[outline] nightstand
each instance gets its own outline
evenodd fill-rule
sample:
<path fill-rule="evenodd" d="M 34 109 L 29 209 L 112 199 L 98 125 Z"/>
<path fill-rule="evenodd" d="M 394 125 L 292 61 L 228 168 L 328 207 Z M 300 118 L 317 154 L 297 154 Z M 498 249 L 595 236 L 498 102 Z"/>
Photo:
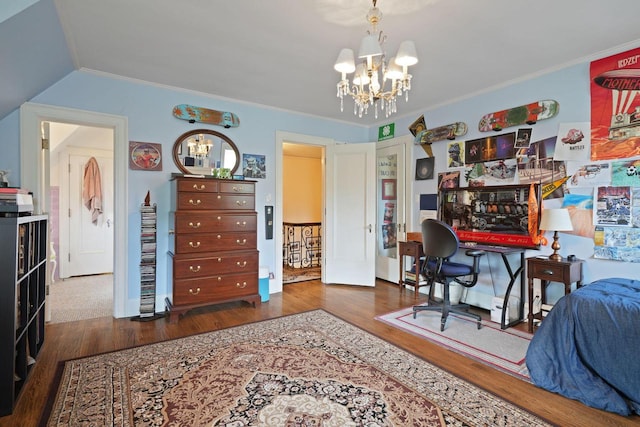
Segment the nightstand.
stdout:
<path fill-rule="evenodd" d="M 421 270 L 421 262 L 420 258 L 424 256 L 421 242 L 409 240 L 410 241 L 399 241 L 399 258 L 400 273 L 399 286 L 401 290 L 404 290 L 406 285 L 414 287 L 414 296 L 416 300 L 418 296 L 419 287 L 425 285 L 405 278 L 405 273 L 404 260 L 405 256 L 409 256 L 415 264 L 416 277 L 419 278 L 418 274 Z"/>
<path fill-rule="evenodd" d="M 546 291 L 547 285 L 551 282 L 564 283 L 564 295 L 571 293 L 571 284 L 575 282 L 578 289 L 582 284 L 582 270 L 583 260 L 568 261 L 565 257 L 561 261 L 556 261 L 540 257 L 532 257 L 527 259 L 528 295 L 528 331 L 533 333 L 533 323 L 534 319 L 538 319 L 542 320 L 542 310 L 533 314 L 534 290 L 534 279 L 539 279 L 541 283 L 541 292 L 540 296 L 542 304 L 546 304 Z"/>

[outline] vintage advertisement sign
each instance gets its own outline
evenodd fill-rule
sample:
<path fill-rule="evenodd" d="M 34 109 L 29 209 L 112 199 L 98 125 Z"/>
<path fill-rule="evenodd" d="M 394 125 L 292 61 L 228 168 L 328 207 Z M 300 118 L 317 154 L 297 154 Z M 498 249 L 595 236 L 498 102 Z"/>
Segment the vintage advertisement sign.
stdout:
<path fill-rule="evenodd" d="M 597 160 L 614 159 L 632 157 L 640 155 L 640 48 L 605 58 L 592 62 L 590 67 L 591 107 L 591 160 Z"/>

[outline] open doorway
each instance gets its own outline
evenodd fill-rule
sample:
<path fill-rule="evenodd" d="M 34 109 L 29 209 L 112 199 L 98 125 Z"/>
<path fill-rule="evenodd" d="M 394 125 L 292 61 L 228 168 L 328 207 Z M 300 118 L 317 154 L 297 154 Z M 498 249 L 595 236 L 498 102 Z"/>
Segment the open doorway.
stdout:
<path fill-rule="evenodd" d="M 128 138 L 126 117 L 69 108 L 32 103 L 24 103 L 20 110 L 20 158 L 21 164 L 20 185 L 32 191 L 34 196 L 34 214 L 48 214 L 50 209 L 49 189 L 50 185 L 49 168 L 49 152 L 42 126 L 43 122 L 56 122 L 111 129 L 113 133 L 113 138 L 109 145 L 113 151 L 114 218 L 113 222 L 114 244 L 114 254 L 112 258 L 113 272 L 113 303 L 112 308 L 113 316 L 118 318 L 132 315 L 131 310 L 127 311 L 127 255 L 128 251 L 126 203 L 127 199 L 128 159 Z M 49 285 L 51 275 L 47 275 Z"/>
<path fill-rule="evenodd" d="M 322 258 L 323 179 L 323 169 L 324 147 L 315 145 L 284 142 L 282 148 L 283 206 L 283 253 L 282 276 L 283 285 L 321 278 Z"/>
<path fill-rule="evenodd" d="M 82 320 L 113 315 L 114 265 L 113 248 L 114 196 L 113 155 L 114 129 L 55 122 L 42 122 L 43 134 L 48 135 L 49 147 L 49 209 L 51 264 L 51 283 L 49 288 L 48 319 L 51 323 Z M 89 193 L 94 193 L 95 198 L 88 200 Z M 90 204 L 92 200 L 96 203 L 93 210 Z"/>

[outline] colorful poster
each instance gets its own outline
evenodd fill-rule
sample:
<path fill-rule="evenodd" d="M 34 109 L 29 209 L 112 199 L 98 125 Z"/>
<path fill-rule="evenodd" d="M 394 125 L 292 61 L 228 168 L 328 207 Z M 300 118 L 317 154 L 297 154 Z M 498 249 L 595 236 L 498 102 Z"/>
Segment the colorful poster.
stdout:
<path fill-rule="evenodd" d="M 617 186 L 623 186 L 640 187 L 640 160 L 636 159 L 637 160 L 621 160 L 612 162 L 612 185 Z"/>
<path fill-rule="evenodd" d="M 584 237 L 592 238 L 594 237 L 593 214 L 593 197 L 591 194 L 587 195 L 571 194 L 565 194 L 563 201 L 562 207 L 568 209 L 573 227 L 573 231 L 565 231 L 565 233 L 572 234 Z"/>
<path fill-rule="evenodd" d="M 594 218 L 594 222 L 596 226 L 631 226 L 631 210 L 632 196 L 630 187 L 597 187 L 594 196 L 595 201 Z"/>
<path fill-rule="evenodd" d="M 591 187 L 607 185 L 611 184 L 611 169 L 608 162 L 588 163 L 568 161 L 566 164 L 567 170 L 567 175 L 571 177 L 567 184 L 569 188 L 582 187 Z"/>
<path fill-rule="evenodd" d="M 591 106 L 591 160 L 597 160 L 614 159 L 632 157 L 640 155 L 640 48 L 591 62 L 590 68 Z"/>
<path fill-rule="evenodd" d="M 564 123 L 560 124 L 554 153 L 554 160 L 588 161 L 590 158 L 591 147 L 590 138 L 590 122 L 581 122 L 577 123 Z"/>

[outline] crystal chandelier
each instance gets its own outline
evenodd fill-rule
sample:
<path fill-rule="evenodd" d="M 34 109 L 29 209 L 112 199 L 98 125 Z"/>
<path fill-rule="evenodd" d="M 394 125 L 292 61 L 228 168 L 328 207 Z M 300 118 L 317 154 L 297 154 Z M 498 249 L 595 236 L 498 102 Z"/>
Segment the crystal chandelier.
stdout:
<path fill-rule="evenodd" d="M 213 146 L 212 140 L 205 138 L 203 134 L 198 134 L 188 139 L 187 142 L 190 155 L 197 157 L 207 157 L 209 153 Z"/>
<path fill-rule="evenodd" d="M 337 95 L 340 99 L 340 107 L 343 112 L 344 96 L 349 95 L 354 99 L 354 113 L 360 117 L 368 112 L 369 106 L 373 106 L 376 120 L 378 116 L 378 103 L 386 117 L 397 112 L 396 99 L 404 94 L 408 102 L 408 93 L 411 87 L 411 74 L 408 74 L 408 67 L 418 62 L 414 41 L 402 41 L 397 54 L 388 61 L 382 47 L 387 38 L 377 27 L 383 15 L 376 6 L 377 0 L 373 0 L 373 6 L 365 17 L 371 26 L 362 40 L 358 54 L 359 62 L 356 67 L 354 59 L 354 50 L 346 48 L 341 50 L 333 68 L 342 74 L 342 79 L 337 85 Z M 351 85 L 346 75 L 350 73 L 354 73 Z M 391 87 L 386 88 L 388 80 Z"/>

